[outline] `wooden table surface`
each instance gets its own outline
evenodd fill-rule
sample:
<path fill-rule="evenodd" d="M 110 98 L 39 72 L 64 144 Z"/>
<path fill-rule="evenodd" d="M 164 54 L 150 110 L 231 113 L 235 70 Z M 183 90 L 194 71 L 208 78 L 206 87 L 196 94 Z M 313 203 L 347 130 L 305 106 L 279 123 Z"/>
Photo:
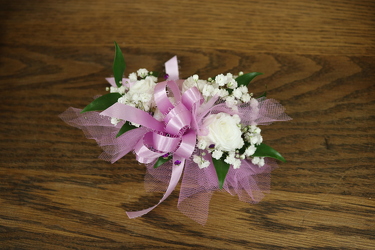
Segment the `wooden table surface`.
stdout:
<path fill-rule="evenodd" d="M 97 0 L 88 1 L 56 0 L 31 1 L 21 0 L 2 0 L 0 10 L 0 191 L 0 249 L 375 249 L 374 139 L 375 55 L 375 4 L 373 0 L 343 1 L 330 0 L 322 1 L 292 0 L 237 1 L 221 0 L 209 1 L 165 0 L 161 1 Z M 258 204 L 247 204 L 224 192 L 215 193 L 211 202 L 208 221 L 204 228 L 177 210 L 178 188 L 168 199 L 147 215 L 129 220 L 124 211 L 147 208 L 157 202 L 163 194 L 145 192 L 143 182 L 145 167 L 137 163 L 134 156 L 130 154 L 113 164 L 97 159 L 102 151 L 93 140 L 86 139 L 81 130 L 69 126 L 57 117 L 69 107 L 83 108 L 96 95 L 105 93 L 106 82 L 104 78 L 112 75 L 113 41 L 117 41 L 122 48 L 128 65 L 127 74 L 142 67 L 162 72 L 166 60 L 177 54 L 180 61 L 180 75 L 183 79 L 196 73 L 202 78 L 229 72 L 264 72 L 251 85 L 251 93 L 260 94 L 267 88 L 269 97 L 279 99 L 293 120 L 261 127 L 264 140 L 282 153 L 288 161 L 272 172 L 272 191 Z"/>

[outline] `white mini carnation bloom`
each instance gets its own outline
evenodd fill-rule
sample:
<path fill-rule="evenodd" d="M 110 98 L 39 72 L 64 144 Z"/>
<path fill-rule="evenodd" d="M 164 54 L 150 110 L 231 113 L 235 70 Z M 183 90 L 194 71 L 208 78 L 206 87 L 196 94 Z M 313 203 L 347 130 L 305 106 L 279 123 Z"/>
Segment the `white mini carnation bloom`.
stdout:
<path fill-rule="evenodd" d="M 222 157 L 223 153 L 222 151 L 218 150 L 214 150 L 212 153 L 212 157 L 218 160 Z"/>
<path fill-rule="evenodd" d="M 263 167 L 265 164 L 264 157 L 261 157 L 261 158 L 258 164 L 259 167 Z"/>
<path fill-rule="evenodd" d="M 124 94 L 126 90 L 125 86 L 122 85 L 122 86 L 118 88 L 118 93 L 123 94 Z"/>
<path fill-rule="evenodd" d="M 201 157 L 197 155 L 193 155 L 193 162 L 197 163 L 197 164 L 201 162 Z"/>
<path fill-rule="evenodd" d="M 203 139 L 200 139 L 198 142 L 197 146 L 198 148 L 204 150 L 202 149 L 206 149 L 207 145 L 207 141 Z"/>
<path fill-rule="evenodd" d="M 258 127 L 256 127 L 254 131 L 256 133 L 260 134 L 261 133 L 261 129 Z"/>
<path fill-rule="evenodd" d="M 148 76 L 145 78 L 151 80 L 156 83 L 157 81 L 157 77 L 156 77 L 152 75 Z"/>
<path fill-rule="evenodd" d="M 206 168 L 210 165 L 210 162 L 206 160 L 204 160 L 199 166 L 201 169 Z"/>
<path fill-rule="evenodd" d="M 233 96 L 229 96 L 227 97 L 225 102 L 227 107 L 232 108 L 236 106 L 237 104 L 237 100 L 235 100 L 235 98 Z"/>
<path fill-rule="evenodd" d="M 203 96 L 208 97 L 208 96 L 212 96 L 212 95 L 214 91 L 214 87 L 212 85 L 206 84 L 203 89 L 202 92 Z"/>
<path fill-rule="evenodd" d="M 240 168 L 241 164 L 241 160 L 239 159 L 235 159 L 235 160 L 232 165 L 233 165 L 233 168 L 236 169 Z"/>
<path fill-rule="evenodd" d="M 144 68 L 142 68 L 138 70 L 137 73 L 139 77 L 143 78 L 147 76 L 148 74 L 148 70 Z"/>
<path fill-rule="evenodd" d="M 201 156 L 195 155 L 193 155 L 193 162 L 195 162 L 198 166 L 200 169 L 208 167 L 210 164 L 210 162 L 206 160 L 204 160 Z"/>
<path fill-rule="evenodd" d="M 256 149 L 257 148 L 253 145 L 251 145 L 245 150 L 244 154 L 249 157 L 250 156 L 251 156 L 255 153 Z"/>
<path fill-rule="evenodd" d="M 259 144 L 259 137 L 255 135 L 255 136 L 250 137 L 250 143 L 253 144 Z"/>
<path fill-rule="evenodd" d="M 245 94 L 246 93 L 248 93 L 248 89 L 247 86 L 241 86 L 238 88 L 242 91 L 241 92 Z"/>
<path fill-rule="evenodd" d="M 117 93 L 118 92 L 118 88 L 116 87 L 110 87 L 110 93 Z"/>
<path fill-rule="evenodd" d="M 140 127 L 140 124 L 139 124 L 132 122 L 131 121 L 131 125 L 135 126 L 136 127 Z"/>
<path fill-rule="evenodd" d="M 252 159 L 252 163 L 255 165 L 259 165 L 257 166 L 262 167 L 265 165 L 264 157 L 255 157 Z"/>
<path fill-rule="evenodd" d="M 234 97 L 237 97 L 235 98 L 240 99 L 242 95 L 242 92 L 240 88 L 235 88 L 237 89 L 234 89 L 232 93 Z"/>
<path fill-rule="evenodd" d="M 213 96 L 217 95 L 220 96 L 221 89 L 217 88 L 214 88 L 213 92 L 210 94 Z"/>
<path fill-rule="evenodd" d="M 251 98 L 250 94 L 246 93 L 242 95 L 241 100 L 242 101 L 245 103 L 249 102 Z"/>
<path fill-rule="evenodd" d="M 235 80 L 236 79 L 230 79 L 232 80 L 228 81 L 227 86 L 228 88 L 233 89 L 237 88 L 238 84 Z"/>
<path fill-rule="evenodd" d="M 227 82 L 227 77 L 222 74 L 218 75 L 215 77 L 215 82 L 220 86 L 224 86 Z"/>
<path fill-rule="evenodd" d="M 234 163 L 236 160 L 234 152 L 230 152 L 229 154 L 224 161 L 229 164 L 234 164 Z"/>
<path fill-rule="evenodd" d="M 223 98 L 229 95 L 229 92 L 228 91 L 224 89 L 220 89 L 219 95 L 222 99 Z"/>
<path fill-rule="evenodd" d="M 134 82 L 137 81 L 137 75 L 134 71 L 133 73 L 130 73 L 128 77 L 130 81 Z"/>
<path fill-rule="evenodd" d="M 112 117 L 114 118 L 111 118 L 111 124 L 115 125 L 115 126 L 119 123 L 120 119 L 116 118 Z"/>
<path fill-rule="evenodd" d="M 197 81 L 193 78 L 195 77 L 190 77 L 188 78 L 183 82 L 182 87 L 182 92 L 184 92 L 189 89 L 193 87 L 197 86 Z"/>
<path fill-rule="evenodd" d="M 256 165 L 260 162 L 260 157 L 253 157 L 252 162 L 255 166 Z"/>

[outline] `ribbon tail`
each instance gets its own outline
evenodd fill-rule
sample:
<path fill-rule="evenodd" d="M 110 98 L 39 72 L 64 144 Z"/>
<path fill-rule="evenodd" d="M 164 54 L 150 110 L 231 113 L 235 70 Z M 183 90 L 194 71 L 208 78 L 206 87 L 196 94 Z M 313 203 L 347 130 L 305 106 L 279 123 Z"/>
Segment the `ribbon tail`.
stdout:
<path fill-rule="evenodd" d="M 182 162 L 178 165 L 173 165 L 172 168 L 172 172 L 170 181 L 166 191 L 161 200 L 155 205 L 149 208 L 143 210 L 131 212 L 126 212 L 127 216 L 131 219 L 136 218 L 142 216 L 146 214 L 155 208 L 161 203 L 170 195 L 177 185 L 182 175 L 183 169 L 184 169 L 185 159 L 184 159 L 180 157 L 173 157 L 173 162 L 179 161 Z"/>
<path fill-rule="evenodd" d="M 178 80 L 179 78 L 179 74 L 178 63 L 177 56 L 175 56 L 173 57 L 165 63 L 165 68 L 166 72 L 169 76 L 168 80 Z"/>

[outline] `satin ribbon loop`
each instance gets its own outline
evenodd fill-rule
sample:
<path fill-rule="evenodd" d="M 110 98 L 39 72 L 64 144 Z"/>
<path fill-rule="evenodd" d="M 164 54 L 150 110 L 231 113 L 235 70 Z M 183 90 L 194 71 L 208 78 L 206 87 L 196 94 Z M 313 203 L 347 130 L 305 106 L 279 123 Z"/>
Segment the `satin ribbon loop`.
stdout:
<path fill-rule="evenodd" d="M 166 115 L 169 111 L 173 109 L 174 106 L 169 99 L 167 89 L 166 91 L 167 83 L 168 82 L 164 81 L 157 84 L 154 89 L 154 100 L 156 105 L 162 114 Z"/>
<path fill-rule="evenodd" d="M 190 129 L 186 131 L 186 132 L 182 137 L 181 142 L 179 146 L 175 152 L 175 154 L 184 158 L 184 159 L 188 159 L 193 154 L 195 146 L 196 140 L 196 134 L 194 130 Z"/>
<path fill-rule="evenodd" d="M 194 104 L 197 103 L 202 104 L 204 100 L 203 96 L 197 88 L 198 87 L 192 87 L 185 91 L 183 95 L 182 96 L 182 102 L 185 106 L 187 109 L 191 111 Z"/>
<path fill-rule="evenodd" d="M 157 120 L 148 113 L 144 111 L 134 107 L 124 104 L 117 102 L 105 110 L 100 113 L 100 115 L 109 116 L 109 117 L 113 117 L 138 124 L 139 124 L 144 127 L 157 131 L 163 131 L 165 126 L 164 123 Z"/>
<path fill-rule="evenodd" d="M 177 147 L 181 140 L 181 138 L 175 137 L 166 136 L 161 134 L 155 133 L 153 133 L 153 140 L 152 144 L 154 149 L 158 151 L 160 151 L 166 153 L 175 151 Z"/>
<path fill-rule="evenodd" d="M 138 141 L 138 142 L 134 148 L 134 153 L 136 154 L 136 158 L 138 162 L 146 164 L 153 162 L 155 159 L 163 155 L 165 153 L 161 152 L 156 152 L 155 150 L 151 150 L 147 145 L 145 142 L 145 140 L 150 139 L 147 137 L 152 136 L 151 132 L 147 132 L 142 139 Z"/>
<path fill-rule="evenodd" d="M 166 132 L 176 135 L 180 135 L 181 130 L 185 128 L 190 126 L 191 118 L 191 113 L 182 103 L 178 103 L 165 117 L 166 126 L 165 128 Z"/>

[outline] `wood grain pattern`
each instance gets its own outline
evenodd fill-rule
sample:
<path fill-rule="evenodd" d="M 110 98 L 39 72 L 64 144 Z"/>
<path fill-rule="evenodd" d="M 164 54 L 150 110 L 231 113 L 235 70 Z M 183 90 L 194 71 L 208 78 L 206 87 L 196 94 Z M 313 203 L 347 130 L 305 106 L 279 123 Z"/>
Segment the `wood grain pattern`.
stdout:
<path fill-rule="evenodd" d="M 0 13 L 0 129 L 0 249 L 307 249 L 375 249 L 374 159 L 375 93 L 374 1 L 236 1 L 157 1 L 45 1 L 2 1 Z M 181 74 L 184 78 L 196 73 L 205 78 L 224 72 L 259 71 L 265 73 L 254 81 L 251 91 L 257 95 L 267 88 L 269 97 L 280 100 L 293 120 L 262 127 L 264 139 L 289 160 L 272 173 L 272 191 L 258 204 L 247 204 L 226 193 L 216 192 L 211 202 L 208 224 L 203 227 L 181 214 L 177 209 L 178 190 L 148 215 L 132 220 L 127 218 L 125 211 L 146 208 L 158 202 L 162 193 L 145 193 L 143 185 L 145 167 L 137 163 L 131 154 L 112 164 L 96 159 L 102 150 L 91 140 L 87 140 L 81 131 L 64 124 L 57 116 L 70 106 L 82 108 L 97 94 L 102 94 L 107 85 L 104 78 L 110 75 L 113 55 L 112 40 L 119 42 L 125 55 L 128 73 L 143 67 L 158 71 L 163 71 L 163 63 L 174 55 L 179 55 Z"/>

